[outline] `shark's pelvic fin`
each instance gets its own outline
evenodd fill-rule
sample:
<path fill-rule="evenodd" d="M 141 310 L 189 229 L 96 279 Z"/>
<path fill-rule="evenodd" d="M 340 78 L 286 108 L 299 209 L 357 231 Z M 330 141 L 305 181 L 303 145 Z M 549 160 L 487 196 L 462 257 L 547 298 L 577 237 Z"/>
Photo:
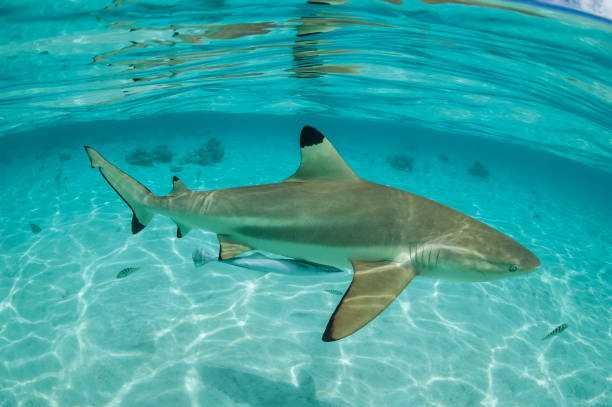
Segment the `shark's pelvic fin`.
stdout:
<path fill-rule="evenodd" d="M 301 163 L 299 169 L 285 182 L 296 182 L 314 180 L 343 180 L 352 181 L 359 180 L 359 178 L 337 152 L 329 141 L 317 130 L 309 126 L 304 126 L 300 135 Z"/>
<path fill-rule="evenodd" d="M 225 235 L 218 235 L 218 239 L 220 244 L 219 260 L 227 260 L 235 257 L 245 252 L 253 250 L 252 248 L 242 244 L 233 241 Z"/>
<path fill-rule="evenodd" d="M 152 219 L 154 212 L 145 204 L 145 200 L 154 196 L 147 188 L 131 177 L 110 163 L 92 148 L 85 146 L 85 149 L 89 157 L 92 168 L 98 168 L 104 178 L 133 211 L 132 224 L 132 233 L 135 234 L 142 230 Z"/>
<path fill-rule="evenodd" d="M 174 176 L 173 179 L 173 187 L 171 191 L 168 195 L 169 196 L 176 196 L 183 193 L 190 192 L 191 190 L 185 186 L 185 185 L 178 177 Z"/>
<path fill-rule="evenodd" d="M 401 292 L 416 275 L 415 270 L 410 266 L 404 266 L 390 262 L 372 262 L 351 260 L 354 270 L 353 281 L 329 321 L 322 339 L 327 342 L 337 340 L 350 335 L 364 326 L 381 313 Z"/>

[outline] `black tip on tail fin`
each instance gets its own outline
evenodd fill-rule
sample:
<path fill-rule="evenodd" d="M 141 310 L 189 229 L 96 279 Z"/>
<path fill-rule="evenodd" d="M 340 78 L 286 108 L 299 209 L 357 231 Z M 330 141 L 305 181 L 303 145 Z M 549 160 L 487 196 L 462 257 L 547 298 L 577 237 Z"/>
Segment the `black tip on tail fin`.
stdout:
<path fill-rule="evenodd" d="M 324 140 L 324 136 L 320 132 L 314 128 L 310 126 L 304 126 L 301 132 L 300 137 L 300 146 L 301 148 L 310 146 L 315 145 L 320 143 Z"/>
<path fill-rule="evenodd" d="M 181 233 L 181 228 L 179 227 L 177 227 L 177 238 L 182 238 L 183 236 L 182 231 Z"/>
<path fill-rule="evenodd" d="M 132 234 L 136 234 L 145 228 L 145 224 L 144 226 L 137 218 L 135 214 L 133 214 L 131 226 Z"/>
<path fill-rule="evenodd" d="M 173 176 L 173 182 L 179 181 L 179 178 L 177 176 Z"/>

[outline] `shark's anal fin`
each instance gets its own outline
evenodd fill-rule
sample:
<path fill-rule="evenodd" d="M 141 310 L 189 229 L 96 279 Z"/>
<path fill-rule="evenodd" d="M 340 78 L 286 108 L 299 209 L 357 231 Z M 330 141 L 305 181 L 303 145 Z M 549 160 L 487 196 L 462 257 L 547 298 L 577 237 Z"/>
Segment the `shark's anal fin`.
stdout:
<path fill-rule="evenodd" d="M 253 250 L 252 248 L 242 244 L 233 241 L 225 235 L 218 235 L 218 239 L 220 244 L 219 260 L 227 260 L 239 255 L 245 252 Z"/>
<path fill-rule="evenodd" d="M 337 152 L 329 141 L 317 130 L 310 126 L 305 126 L 302 130 L 300 136 L 301 162 L 300 166 L 296 172 L 284 182 L 299 182 L 315 180 L 336 180 L 357 181 L 359 178 Z"/>
<path fill-rule="evenodd" d="M 391 262 L 372 262 L 351 260 L 354 270 L 353 281 L 329 321 L 322 339 L 327 342 L 337 340 L 349 336 L 367 324 L 382 312 L 401 292 L 416 275 L 416 271 L 409 265 L 401 265 Z"/>

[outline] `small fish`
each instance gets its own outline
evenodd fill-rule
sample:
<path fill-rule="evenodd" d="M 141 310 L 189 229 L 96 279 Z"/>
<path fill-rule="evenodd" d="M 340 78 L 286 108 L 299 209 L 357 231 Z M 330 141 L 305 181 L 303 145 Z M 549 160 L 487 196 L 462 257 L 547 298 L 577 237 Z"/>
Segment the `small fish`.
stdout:
<path fill-rule="evenodd" d="M 124 278 L 128 276 L 136 271 L 140 269 L 140 267 L 129 267 L 124 269 L 123 269 L 117 274 L 116 278 Z"/>
<path fill-rule="evenodd" d="M 42 229 L 37 225 L 30 222 L 29 225 L 31 230 L 34 234 L 38 234 Z"/>
<path fill-rule="evenodd" d="M 199 267 L 203 266 L 208 262 L 212 260 L 212 258 L 208 260 L 204 250 L 199 248 L 197 248 L 193 251 L 192 255 L 192 259 L 194 264 L 196 268 Z"/>
<path fill-rule="evenodd" d="M 557 335 L 564 331 L 564 330 L 568 328 L 569 324 L 567 323 L 563 323 L 547 334 L 543 339 L 544 340 Z"/>
<path fill-rule="evenodd" d="M 344 295 L 343 294 L 341 291 L 333 289 L 327 289 L 326 291 L 329 293 L 340 296 Z"/>
<path fill-rule="evenodd" d="M 57 169 L 54 179 L 56 183 L 57 185 L 58 183 L 59 185 L 62 174 L 62 169 L 61 167 Z"/>

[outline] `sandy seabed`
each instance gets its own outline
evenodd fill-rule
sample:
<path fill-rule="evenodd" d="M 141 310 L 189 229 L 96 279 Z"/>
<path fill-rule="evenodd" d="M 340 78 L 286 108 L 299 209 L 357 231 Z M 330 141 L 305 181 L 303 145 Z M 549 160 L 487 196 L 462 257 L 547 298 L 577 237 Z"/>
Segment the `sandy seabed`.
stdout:
<path fill-rule="evenodd" d="M 491 165 L 486 180 L 466 173 L 473 160 L 453 154 L 442 158 L 408 143 L 373 145 L 331 139 L 341 154 L 361 177 L 429 197 L 475 217 L 516 238 L 537 254 L 543 265 L 536 274 L 488 283 L 458 283 L 416 278 L 383 314 L 355 335 L 332 344 L 320 341 L 326 323 L 351 279 L 351 272 L 290 275 L 249 270 L 215 262 L 196 269 L 190 255 L 196 247 L 213 254 L 219 249 L 215 234 L 197 230 L 178 240 L 171 220 L 157 216 L 139 235 L 130 235 L 131 212 L 90 165 L 80 145 L 1 164 L 3 195 L 0 204 L 0 406 L 249 406 L 609 406 L 612 375 L 610 234 L 612 218 L 605 205 L 538 178 Z M 278 140 L 262 135 L 247 137 L 220 135 L 226 151 L 224 162 L 210 166 L 184 165 L 178 175 L 191 189 L 211 189 L 280 181 L 291 174 L 299 160 L 297 135 Z M 126 164 L 124 155 L 138 145 L 129 141 L 93 144 L 106 157 L 160 195 L 170 191 L 173 162 L 148 168 Z M 385 158 L 400 153 L 415 157 L 413 171 L 405 172 L 390 168 Z M 193 138 L 184 137 L 170 147 L 179 156 L 194 149 Z M 542 341 L 543 335 L 565 321 L 570 328 L 550 340 Z M 117 279 L 116 274 L 125 267 L 141 267 L 127 278 Z M 29 222 L 41 226 L 41 233 L 32 233 Z M 165 143 L 163 139 L 150 139 L 151 146 Z M 60 152 L 71 158 L 60 162 Z"/>

